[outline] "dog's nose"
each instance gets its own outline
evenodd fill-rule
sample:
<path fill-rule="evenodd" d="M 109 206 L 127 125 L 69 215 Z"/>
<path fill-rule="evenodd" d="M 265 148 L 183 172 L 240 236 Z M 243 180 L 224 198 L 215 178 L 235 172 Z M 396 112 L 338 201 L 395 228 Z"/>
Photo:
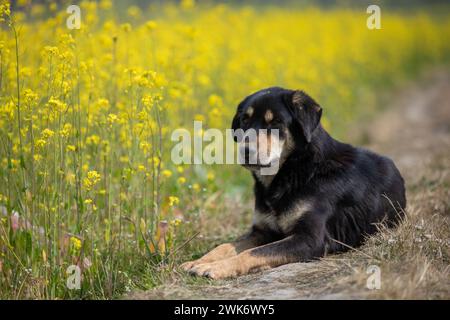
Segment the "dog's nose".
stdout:
<path fill-rule="evenodd" d="M 246 145 L 247 146 L 242 146 L 240 149 L 241 157 L 244 161 L 245 164 L 257 164 L 257 150 L 255 147 Z"/>

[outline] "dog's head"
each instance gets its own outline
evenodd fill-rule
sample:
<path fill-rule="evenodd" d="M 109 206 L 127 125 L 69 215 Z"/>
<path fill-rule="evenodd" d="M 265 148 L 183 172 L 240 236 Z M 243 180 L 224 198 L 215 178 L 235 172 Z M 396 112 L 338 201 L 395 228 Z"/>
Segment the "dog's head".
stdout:
<path fill-rule="evenodd" d="M 232 123 L 235 141 L 238 142 L 240 163 L 245 167 L 253 171 L 259 171 L 264 175 L 271 175 L 275 174 L 284 161 L 295 149 L 302 150 L 310 143 L 316 129 L 319 125 L 322 112 L 322 108 L 309 96 L 304 92 L 273 87 L 259 91 L 245 98 L 238 106 L 237 111 Z"/>

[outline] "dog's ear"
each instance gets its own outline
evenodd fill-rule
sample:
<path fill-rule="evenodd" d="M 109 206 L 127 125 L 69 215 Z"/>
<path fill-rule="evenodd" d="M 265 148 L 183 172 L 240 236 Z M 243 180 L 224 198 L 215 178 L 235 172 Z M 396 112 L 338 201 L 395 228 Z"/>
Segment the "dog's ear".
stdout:
<path fill-rule="evenodd" d="M 312 135 L 314 131 L 319 125 L 322 114 L 322 109 L 318 103 L 307 94 L 303 91 L 296 90 L 298 91 L 293 91 L 289 94 L 288 94 L 286 103 L 290 110 L 295 122 L 300 126 L 302 133 L 307 143 L 311 142 Z"/>

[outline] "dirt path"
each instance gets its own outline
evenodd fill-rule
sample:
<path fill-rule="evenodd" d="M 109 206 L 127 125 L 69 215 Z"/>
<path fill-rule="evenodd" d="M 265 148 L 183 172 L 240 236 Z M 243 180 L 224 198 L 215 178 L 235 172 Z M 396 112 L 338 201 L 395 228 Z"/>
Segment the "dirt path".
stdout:
<path fill-rule="evenodd" d="M 450 175 L 450 74 L 439 70 L 423 77 L 421 81 L 400 91 L 382 114 L 365 129 L 369 138 L 369 148 L 392 157 L 407 181 L 409 219 L 400 229 L 393 232 L 387 231 L 371 240 L 360 250 L 339 255 L 329 256 L 318 262 L 290 264 L 257 274 L 246 276 L 233 280 L 214 282 L 204 285 L 188 285 L 182 281 L 146 292 L 135 292 L 128 298 L 139 299 L 318 299 L 379 298 L 450 298 L 449 265 L 449 241 Z M 368 290 L 366 286 L 367 266 L 371 264 L 379 265 L 382 271 L 382 290 Z"/>

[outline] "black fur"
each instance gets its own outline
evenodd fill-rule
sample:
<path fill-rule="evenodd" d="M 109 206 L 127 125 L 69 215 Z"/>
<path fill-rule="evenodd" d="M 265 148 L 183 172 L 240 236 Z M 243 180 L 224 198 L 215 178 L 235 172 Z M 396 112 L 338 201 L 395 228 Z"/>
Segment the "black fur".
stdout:
<path fill-rule="evenodd" d="M 295 146 L 269 185 L 264 185 L 254 172 L 255 209 L 262 214 L 279 216 L 285 214 L 297 204 L 308 200 L 312 205 L 311 209 L 299 218 L 288 233 L 262 226 L 253 226 L 250 234 L 246 236 L 257 240 L 258 245 L 288 238 L 290 239 L 272 247 L 273 254 L 281 252 L 295 256 L 298 261 L 306 261 L 323 256 L 324 254 L 348 250 L 347 246 L 356 247 L 362 244 L 366 236 L 376 233 L 378 223 L 384 222 L 389 226 L 395 225 L 403 216 L 406 203 L 404 181 L 392 160 L 367 150 L 342 143 L 332 138 L 320 124 L 322 109 L 315 101 L 304 92 L 283 89 L 276 87 L 260 91 L 246 98 L 239 106 L 232 125 L 232 129 L 265 128 L 261 118 L 262 110 L 269 108 L 276 113 L 276 120 L 269 128 L 287 129 L 291 133 Z M 256 111 L 252 119 L 242 120 L 244 112 L 251 105 Z M 262 247 L 255 250 L 253 254 L 272 254 Z"/>

